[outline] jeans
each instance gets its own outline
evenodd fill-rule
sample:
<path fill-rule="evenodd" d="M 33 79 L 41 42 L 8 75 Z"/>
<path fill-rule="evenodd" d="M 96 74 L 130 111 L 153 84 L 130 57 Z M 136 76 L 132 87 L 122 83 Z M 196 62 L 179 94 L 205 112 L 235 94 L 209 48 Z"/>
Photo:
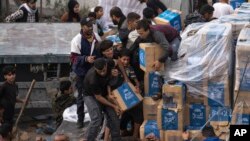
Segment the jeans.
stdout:
<path fill-rule="evenodd" d="M 180 44 L 181 41 L 180 38 L 175 38 L 170 44 L 172 48 L 172 54 L 171 59 L 172 61 L 176 61 L 178 58 L 178 51 Z"/>
<path fill-rule="evenodd" d="M 112 141 L 121 141 L 120 131 L 119 127 L 120 123 L 117 115 L 113 108 L 109 107 L 110 106 L 105 106 L 101 104 L 96 100 L 94 96 L 84 96 L 83 98 L 88 109 L 89 114 L 91 119 L 91 121 L 86 132 L 86 137 L 88 141 L 94 141 L 98 134 L 98 132 L 102 124 L 102 121 L 103 117 L 102 113 L 103 111 L 105 115 L 106 113 L 107 121 L 107 125 L 110 129 Z"/>
<path fill-rule="evenodd" d="M 83 92 L 84 86 L 83 82 L 84 80 L 84 76 L 77 76 L 76 85 L 77 91 L 78 89 L 77 104 L 77 108 L 78 122 L 84 122 L 85 115 L 84 111 L 84 107 Z"/>

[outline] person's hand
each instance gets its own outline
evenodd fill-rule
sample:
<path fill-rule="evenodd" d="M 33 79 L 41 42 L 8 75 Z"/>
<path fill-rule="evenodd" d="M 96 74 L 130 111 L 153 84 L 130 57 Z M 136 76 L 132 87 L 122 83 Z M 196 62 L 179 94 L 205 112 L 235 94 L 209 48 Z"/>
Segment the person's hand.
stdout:
<path fill-rule="evenodd" d="M 115 77 L 119 76 L 118 75 L 118 70 L 116 69 L 112 69 L 111 71 L 111 75 Z"/>
<path fill-rule="evenodd" d="M 158 61 L 155 61 L 152 67 L 157 71 L 159 71 L 162 65 L 162 63 L 157 60 Z"/>
<path fill-rule="evenodd" d="M 182 133 L 182 136 L 183 140 L 188 140 L 189 138 L 189 133 L 190 132 L 186 131 Z"/>
<path fill-rule="evenodd" d="M 92 63 L 94 62 L 95 58 L 95 56 L 87 56 L 87 62 Z"/>

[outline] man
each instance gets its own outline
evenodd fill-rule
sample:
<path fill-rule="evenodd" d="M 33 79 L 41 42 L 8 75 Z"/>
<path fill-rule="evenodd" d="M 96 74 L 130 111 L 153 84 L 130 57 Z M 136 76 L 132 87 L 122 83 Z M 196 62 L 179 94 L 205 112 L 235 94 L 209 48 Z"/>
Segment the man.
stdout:
<path fill-rule="evenodd" d="M 214 5 L 213 3 L 214 10 L 213 17 L 218 18 L 225 15 L 229 15 L 234 13 L 234 11 L 231 5 L 228 4 L 228 0 L 220 0 L 220 1 L 215 3 Z"/>
<path fill-rule="evenodd" d="M 89 69 L 92 67 L 94 60 L 100 56 L 99 52 L 96 47 L 97 43 L 97 41 L 93 33 L 93 25 L 92 21 L 88 18 L 83 18 L 80 23 L 81 27 L 81 30 L 79 34 L 78 34 L 72 39 L 71 44 L 71 54 L 70 58 L 72 63 L 72 68 L 73 72 L 77 75 L 76 83 L 76 87 L 78 91 L 77 104 L 78 123 L 77 121 L 78 128 L 82 128 L 84 125 L 83 126 L 84 116 L 84 106 L 83 95 L 82 95 L 84 87 L 83 82 L 85 76 Z"/>
<path fill-rule="evenodd" d="M 148 21 L 148 20 L 143 19 L 145 20 L 142 20 L 138 21 L 136 28 L 137 32 L 138 32 L 139 36 L 135 41 L 134 43 L 129 49 L 132 53 L 131 59 L 132 63 L 131 63 L 134 68 L 139 81 L 143 81 L 144 77 L 143 74 L 145 73 L 140 69 L 139 64 L 139 44 L 142 43 L 150 43 L 155 42 L 160 45 L 163 49 L 164 51 L 164 55 L 159 58 L 158 59 L 158 60 L 154 62 L 154 66 L 155 70 L 159 70 L 161 66 L 161 64 L 162 66 L 170 55 L 171 58 L 170 54 L 171 48 L 169 43 L 164 34 L 158 31 L 154 30 L 152 30 Z"/>
<path fill-rule="evenodd" d="M 36 4 L 37 0 L 27 0 L 27 3 L 24 4 L 20 6 L 20 7 L 17 11 L 6 17 L 5 21 L 8 22 L 28 22 L 30 23 L 39 22 L 38 11 L 37 7 L 36 9 Z"/>
<path fill-rule="evenodd" d="M 167 7 L 159 0 L 138 0 L 142 3 L 145 2 L 147 6 L 148 7 L 153 9 L 154 10 L 154 14 L 157 16 L 166 10 L 167 10 Z"/>
<path fill-rule="evenodd" d="M 152 25 L 155 25 L 156 24 L 154 20 L 155 16 L 156 17 L 152 8 L 147 7 L 143 9 L 143 19 L 146 19 L 150 21 Z"/>
<path fill-rule="evenodd" d="M 86 136 L 86 140 L 91 141 L 95 141 L 96 136 L 97 138 L 98 131 L 102 123 L 102 119 L 103 117 L 102 112 L 104 112 L 107 116 L 107 125 L 111 131 L 111 135 L 112 141 L 120 141 L 121 139 L 120 133 L 119 126 L 120 125 L 118 117 L 116 113 L 120 113 L 119 107 L 116 105 L 108 101 L 107 98 L 108 94 L 107 87 L 111 73 L 111 69 L 115 66 L 115 61 L 102 58 L 98 58 L 100 59 L 95 60 L 94 65 L 89 71 L 86 75 L 84 82 L 85 87 L 84 98 L 85 103 L 88 109 L 91 120 L 91 121 L 87 130 Z"/>
<path fill-rule="evenodd" d="M 207 4 L 207 5 L 202 6 L 200 10 L 200 14 L 201 14 L 203 19 L 204 19 L 205 22 L 209 22 L 214 19 L 216 18 L 213 18 L 214 8 L 211 6 Z"/>

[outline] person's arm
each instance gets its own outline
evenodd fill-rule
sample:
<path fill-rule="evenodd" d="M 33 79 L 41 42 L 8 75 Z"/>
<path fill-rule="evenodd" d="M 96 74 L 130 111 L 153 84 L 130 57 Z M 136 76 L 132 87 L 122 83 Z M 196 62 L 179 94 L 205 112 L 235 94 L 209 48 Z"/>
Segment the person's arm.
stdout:
<path fill-rule="evenodd" d="M 5 22 L 14 22 L 18 19 L 22 18 L 24 14 L 25 13 L 21 10 L 17 10 L 17 11 L 13 13 L 5 18 Z"/>
<path fill-rule="evenodd" d="M 120 110 L 118 106 L 113 104 L 110 102 L 105 98 L 99 94 L 95 94 L 95 97 L 97 100 L 98 101 L 102 104 L 108 106 L 112 108 L 118 113 L 120 113 Z"/>
<path fill-rule="evenodd" d="M 63 22 L 67 22 L 68 18 L 68 12 L 66 12 L 62 15 L 61 20 Z"/>
<path fill-rule="evenodd" d="M 155 42 L 161 46 L 159 47 L 162 47 L 164 52 L 162 56 L 159 58 L 158 59 L 159 62 L 163 63 L 167 60 L 168 56 L 168 49 L 170 46 L 169 42 L 167 40 L 163 34 L 163 33 L 157 31 L 155 32 L 154 33 Z"/>
<path fill-rule="evenodd" d="M 131 82 L 128 77 L 125 71 L 124 67 L 120 61 L 118 59 L 117 61 L 117 65 L 119 68 L 119 69 L 121 72 L 124 78 L 125 82 L 130 82 L 131 84 Z"/>

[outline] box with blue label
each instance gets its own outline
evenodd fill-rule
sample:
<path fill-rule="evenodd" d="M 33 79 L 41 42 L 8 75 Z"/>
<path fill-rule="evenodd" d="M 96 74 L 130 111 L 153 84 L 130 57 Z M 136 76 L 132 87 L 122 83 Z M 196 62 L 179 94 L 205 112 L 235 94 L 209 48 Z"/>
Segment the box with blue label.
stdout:
<path fill-rule="evenodd" d="M 115 101 L 118 105 L 122 111 L 125 111 L 135 106 L 140 103 L 143 99 L 141 95 L 137 93 L 135 93 L 135 87 L 130 83 L 123 83 L 121 86 L 113 91 L 112 92 L 113 96 L 115 100 Z"/>
<path fill-rule="evenodd" d="M 164 52 L 162 48 L 161 49 L 160 45 L 153 43 L 140 43 L 139 56 L 140 67 L 142 70 L 146 72 L 150 72 L 155 71 L 153 67 L 154 62 L 158 60 L 163 54 Z M 164 69 L 164 65 L 162 65 L 159 71 L 165 70 Z"/>
<path fill-rule="evenodd" d="M 207 92 L 207 100 L 205 104 L 211 106 L 222 106 L 220 107 L 226 106 L 230 106 L 230 100 L 229 85 L 229 81 L 226 77 L 224 81 L 218 79 L 218 81 L 214 81 L 210 80 L 208 83 Z"/>
<path fill-rule="evenodd" d="M 150 97 L 158 94 L 162 92 L 161 90 L 162 90 L 163 79 L 162 78 L 159 72 L 148 72 L 150 73 L 145 73 L 144 76 L 144 84 L 145 96 L 149 96 Z"/>
<path fill-rule="evenodd" d="M 155 23 L 158 24 L 169 24 L 177 30 L 180 31 L 182 30 L 181 16 L 181 12 L 177 10 L 167 10 L 163 12 L 154 19 Z"/>
<path fill-rule="evenodd" d="M 106 39 L 111 41 L 115 44 L 114 45 L 120 44 L 118 43 L 122 43 L 118 35 L 110 35 L 106 37 Z"/>
<path fill-rule="evenodd" d="M 230 5 L 235 9 L 240 7 L 242 3 L 246 2 L 244 1 L 246 0 L 230 0 Z"/>
<path fill-rule="evenodd" d="M 157 108 L 160 102 L 160 100 L 158 100 L 156 101 L 152 99 L 152 97 L 144 97 L 143 102 L 143 114 L 144 120 L 156 120 L 157 118 Z"/>
<path fill-rule="evenodd" d="M 219 125 L 228 125 L 229 123 L 230 121 L 231 123 L 232 109 L 231 111 L 230 107 L 210 107 L 210 111 L 209 118 L 211 119 L 210 123 L 214 125 L 216 124 Z"/>
<path fill-rule="evenodd" d="M 156 120 L 145 120 L 142 124 L 140 128 L 140 138 L 141 140 L 145 139 L 150 136 L 152 137 L 156 137 L 154 138 L 161 141 L 163 141 L 163 137 L 162 133 L 158 128 Z"/>
<path fill-rule="evenodd" d="M 207 120 L 206 115 L 206 106 L 202 104 L 191 104 L 189 107 L 189 114 L 190 122 L 190 126 L 196 127 L 200 127 L 204 126 Z"/>
<path fill-rule="evenodd" d="M 163 106 L 163 108 L 172 108 L 183 109 L 184 105 L 185 107 L 186 93 L 186 86 L 182 83 L 177 81 L 172 84 L 168 83 L 163 85 L 162 90 Z"/>
<path fill-rule="evenodd" d="M 173 108 L 165 109 L 164 110 L 163 105 L 159 104 L 158 108 L 157 109 L 157 120 L 158 128 L 162 130 L 183 130 L 183 122 L 184 124 L 183 113 L 184 109 L 180 110 L 174 109 Z"/>
<path fill-rule="evenodd" d="M 234 87 L 235 93 L 235 97 L 238 91 L 243 92 L 250 92 L 250 64 L 249 66 L 250 62 L 249 56 L 250 52 L 250 24 L 241 30 L 237 43 L 236 50 L 236 56 L 235 75 L 235 89 Z"/>
<path fill-rule="evenodd" d="M 250 123 L 250 107 L 248 107 L 248 104 L 246 102 L 242 101 L 241 102 L 237 102 L 234 108 L 232 116 L 232 124 L 241 125 L 249 125 Z"/>

